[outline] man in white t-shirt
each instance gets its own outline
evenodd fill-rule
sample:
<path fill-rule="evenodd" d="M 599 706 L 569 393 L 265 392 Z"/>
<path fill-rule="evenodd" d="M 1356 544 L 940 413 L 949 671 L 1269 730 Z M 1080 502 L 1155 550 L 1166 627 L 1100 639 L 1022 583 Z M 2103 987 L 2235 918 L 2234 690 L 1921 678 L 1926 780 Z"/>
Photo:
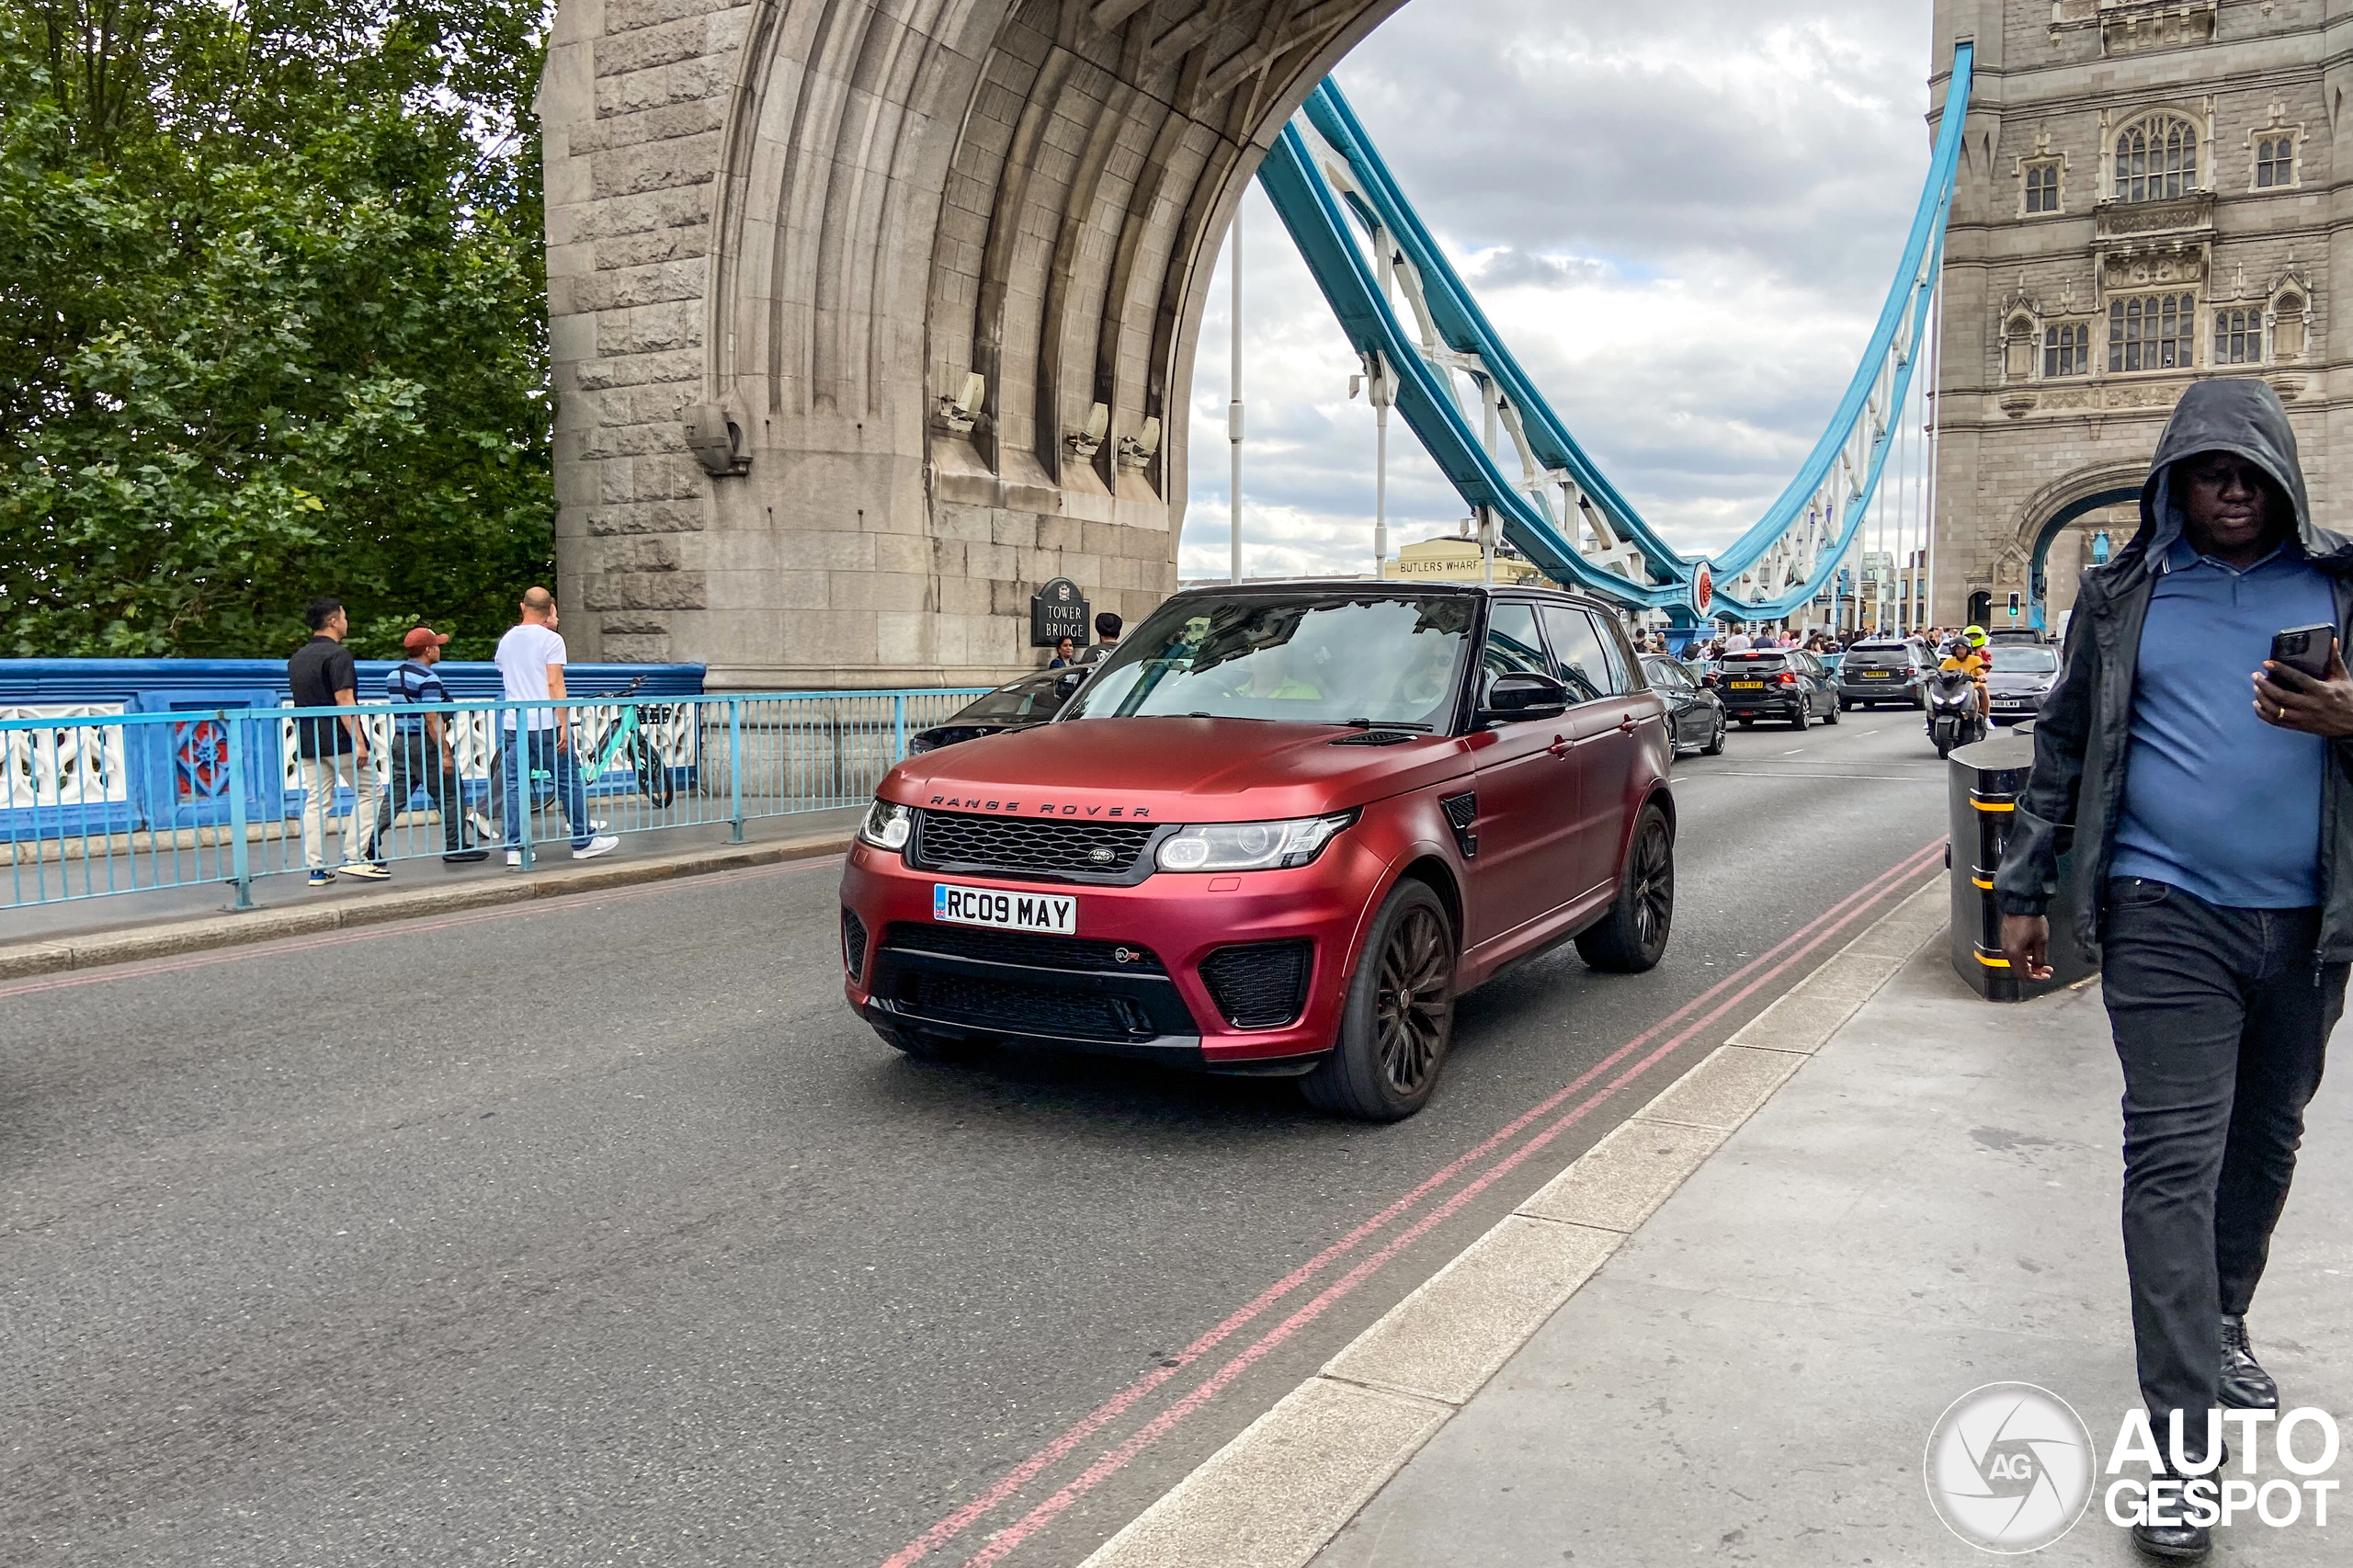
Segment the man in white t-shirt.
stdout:
<path fill-rule="evenodd" d="M 506 804 L 504 822 L 506 865 L 515 869 L 522 866 L 521 823 L 530 802 L 529 773 L 542 770 L 551 772 L 572 836 L 573 858 L 588 860 L 618 847 L 618 836 L 596 834 L 587 812 L 585 788 L 570 744 L 569 710 L 551 706 L 503 710 L 502 780 Z M 555 602 L 550 591 L 536 585 L 526 592 L 520 603 L 520 622 L 503 635 L 494 653 L 506 702 L 561 703 L 565 698 L 564 667 L 568 660 Z M 522 721 L 519 744 L 517 721 Z"/>
<path fill-rule="evenodd" d="M 1744 630 L 1737 630 L 1725 640 L 1723 645 L 1726 652 L 1744 652 L 1751 650 L 1753 640 Z"/>

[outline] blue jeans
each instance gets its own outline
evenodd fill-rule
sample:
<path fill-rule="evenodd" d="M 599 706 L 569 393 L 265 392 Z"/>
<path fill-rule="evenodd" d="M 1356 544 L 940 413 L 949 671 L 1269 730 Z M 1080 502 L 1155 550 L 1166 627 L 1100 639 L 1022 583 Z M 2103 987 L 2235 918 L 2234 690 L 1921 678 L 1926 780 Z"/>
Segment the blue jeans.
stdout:
<path fill-rule="evenodd" d="M 501 767 L 505 796 L 502 822 L 506 847 L 520 847 L 522 814 L 531 810 L 532 795 L 528 776 L 530 771 L 551 771 L 572 835 L 572 847 L 585 848 L 592 840 L 585 789 L 571 749 L 556 747 L 557 731 L 551 728 L 528 732 L 526 744 L 518 744 L 516 732 L 505 732 Z M 518 767 L 525 770 L 518 778 Z"/>

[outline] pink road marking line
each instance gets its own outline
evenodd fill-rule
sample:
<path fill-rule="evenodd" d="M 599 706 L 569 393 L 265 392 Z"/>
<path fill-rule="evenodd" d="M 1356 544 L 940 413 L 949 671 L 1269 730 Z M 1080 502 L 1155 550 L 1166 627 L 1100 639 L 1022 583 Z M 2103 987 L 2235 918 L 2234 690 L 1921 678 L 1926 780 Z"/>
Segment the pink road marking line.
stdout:
<path fill-rule="evenodd" d="M 404 934 L 438 931 L 530 914 L 550 914 L 633 901 L 680 889 L 685 883 L 703 887 L 756 880 L 838 863 L 839 856 L 818 856 L 798 860 L 689 878 L 675 878 L 647 884 L 516 902 L 476 912 L 425 920 L 395 920 L 311 937 L 280 939 L 222 949 L 178 959 L 141 960 L 0 987 L 0 998 L 188 971 L 225 962 L 324 949 L 370 939 L 395 931 Z"/>
<path fill-rule="evenodd" d="M 1861 915 L 1860 907 L 1792 953 L 1653 1051 L 1358 1265 L 1077 1477 L 993 1539 L 963 1564 L 963 1568 L 987 1568 L 1004 1558 L 1082 1497 L 1222 1391 L 1245 1370 L 1310 1324 L 1411 1244 L 1711 1024 Z M 1925 869 L 1940 846 L 1931 845 L 1864 890 L 1874 902 L 1891 885 Z"/>
<path fill-rule="evenodd" d="M 1873 902 L 1915 861 L 1923 860 L 1941 846 L 1941 839 L 1832 907 L 1816 919 L 1687 1003 L 1437 1172 L 1198 1337 L 1176 1356 L 1120 1391 L 887 1560 L 881 1568 L 910 1568 L 1022 1489 L 1044 1469 L 1064 1458 L 1087 1438 L 1262 1313 L 1409 1210 L 1428 1195 L 1518 1134 L 1619 1062 L 1817 931 L 1824 930 L 1853 908 Z"/>

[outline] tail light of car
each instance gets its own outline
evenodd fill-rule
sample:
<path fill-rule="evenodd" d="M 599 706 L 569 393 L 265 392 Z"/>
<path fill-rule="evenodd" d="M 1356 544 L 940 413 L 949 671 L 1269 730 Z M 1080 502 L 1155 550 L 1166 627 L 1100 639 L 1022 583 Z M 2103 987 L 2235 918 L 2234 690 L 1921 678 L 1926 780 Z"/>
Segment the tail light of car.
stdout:
<path fill-rule="evenodd" d="M 1785 670 L 1779 675 L 1778 683 L 1782 686 L 1795 686 L 1797 682 L 1797 677 L 1794 673 Z"/>

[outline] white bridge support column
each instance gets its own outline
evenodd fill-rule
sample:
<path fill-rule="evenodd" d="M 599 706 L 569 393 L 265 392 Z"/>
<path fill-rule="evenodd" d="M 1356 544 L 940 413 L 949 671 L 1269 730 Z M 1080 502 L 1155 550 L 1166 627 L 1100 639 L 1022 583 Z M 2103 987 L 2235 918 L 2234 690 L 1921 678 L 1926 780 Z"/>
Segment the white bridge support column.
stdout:
<path fill-rule="evenodd" d="M 1264 148 L 1316 81 L 1400 0 L 563 0 L 537 108 L 545 133 L 551 342 L 557 389 L 558 585 L 576 657 L 705 661 L 713 689 L 971 683 L 1028 667 L 1027 600 L 1049 578 L 1069 576 L 1099 608 L 1137 616 L 1172 589 L 1186 484 L 1188 396 L 1199 324 L 1217 244 Z"/>

